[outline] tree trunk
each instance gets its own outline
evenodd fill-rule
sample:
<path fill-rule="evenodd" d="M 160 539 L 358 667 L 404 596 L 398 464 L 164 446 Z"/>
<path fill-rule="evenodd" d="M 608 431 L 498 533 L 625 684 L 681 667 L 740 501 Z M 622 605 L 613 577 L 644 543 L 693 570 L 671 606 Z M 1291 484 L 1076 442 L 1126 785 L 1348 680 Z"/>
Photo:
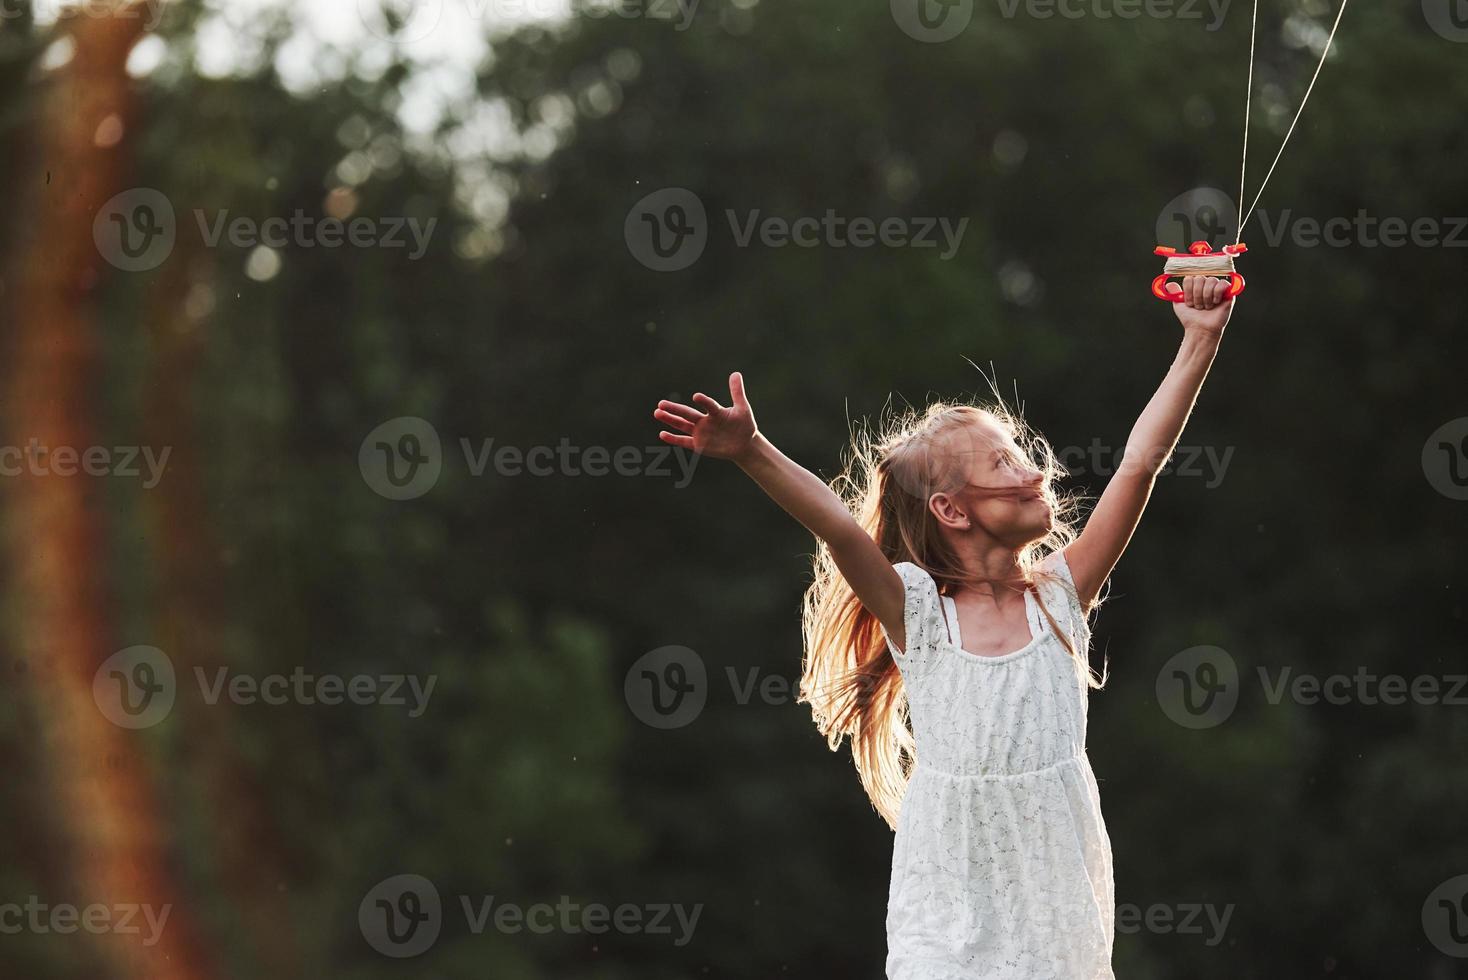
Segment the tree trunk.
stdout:
<path fill-rule="evenodd" d="M 148 905 L 169 915 L 153 946 L 143 936 L 109 931 L 95 937 L 108 977 L 136 980 L 194 980 L 214 976 L 195 928 L 195 910 L 173 881 L 167 828 L 154 784 L 149 748 L 155 733 L 119 728 L 104 716 L 93 696 L 93 674 L 115 650 L 147 639 L 120 642 L 112 622 L 102 477 L 37 475 L 28 464 L 11 478 L 5 544 L 13 577 L 16 640 L 30 671 L 40 727 L 37 749 L 54 787 L 55 816 L 73 893 L 47 898 L 54 904 Z M 92 219 L 105 201 L 121 190 L 126 140 L 134 115 L 124 63 L 142 28 L 142 18 L 77 16 L 68 20 L 75 43 L 74 59 L 49 80 L 37 128 L 33 176 L 20 187 L 22 234 L 12 274 L 9 373 L 5 414 L 12 446 L 75 447 L 79 452 L 96 444 L 92 397 L 96 390 L 98 349 L 93 292 L 106 266 L 93 240 Z"/>

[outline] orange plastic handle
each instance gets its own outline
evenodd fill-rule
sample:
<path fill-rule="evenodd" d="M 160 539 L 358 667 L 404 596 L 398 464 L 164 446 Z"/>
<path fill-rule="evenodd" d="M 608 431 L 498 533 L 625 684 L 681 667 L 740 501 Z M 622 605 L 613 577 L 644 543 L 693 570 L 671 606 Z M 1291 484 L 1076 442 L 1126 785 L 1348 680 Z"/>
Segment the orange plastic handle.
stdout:
<path fill-rule="evenodd" d="M 1169 293 L 1164 289 L 1164 285 L 1169 279 L 1176 277 L 1163 274 L 1154 279 L 1152 285 L 1152 293 L 1159 299 L 1175 303 L 1184 301 L 1184 294 L 1180 291 L 1175 294 Z M 1246 283 L 1243 276 L 1236 272 L 1229 275 L 1230 286 L 1225 298 L 1231 299 L 1245 291 Z"/>

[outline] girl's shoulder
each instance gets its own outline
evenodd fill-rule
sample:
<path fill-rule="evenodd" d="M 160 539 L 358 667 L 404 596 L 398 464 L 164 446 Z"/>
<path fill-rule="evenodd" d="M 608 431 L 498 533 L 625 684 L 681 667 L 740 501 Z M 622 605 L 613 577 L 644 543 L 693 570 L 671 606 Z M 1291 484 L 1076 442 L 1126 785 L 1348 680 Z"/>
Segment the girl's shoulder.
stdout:
<path fill-rule="evenodd" d="M 1037 571 L 1044 575 L 1058 580 L 1070 589 L 1074 593 L 1076 588 L 1073 575 L 1063 549 L 1050 553 L 1042 558 L 1035 566 Z"/>
<path fill-rule="evenodd" d="M 1082 635 L 1089 635 L 1089 610 L 1082 605 L 1071 569 L 1063 549 L 1049 553 L 1036 564 L 1036 585 L 1047 602 L 1053 602 L 1060 608 L 1065 610 L 1071 619 L 1073 628 Z"/>
<path fill-rule="evenodd" d="M 938 590 L 936 581 L 929 572 L 916 563 L 909 561 L 894 562 L 893 567 L 902 579 L 905 586 L 921 592 L 931 587 L 935 594 Z"/>
<path fill-rule="evenodd" d="M 905 593 L 904 612 L 905 650 L 899 650 L 888 635 L 887 642 L 898 663 L 905 668 L 915 667 L 931 659 L 931 652 L 945 632 L 940 603 L 941 599 L 936 581 L 928 571 L 913 562 L 903 561 L 893 565 L 903 583 Z"/>

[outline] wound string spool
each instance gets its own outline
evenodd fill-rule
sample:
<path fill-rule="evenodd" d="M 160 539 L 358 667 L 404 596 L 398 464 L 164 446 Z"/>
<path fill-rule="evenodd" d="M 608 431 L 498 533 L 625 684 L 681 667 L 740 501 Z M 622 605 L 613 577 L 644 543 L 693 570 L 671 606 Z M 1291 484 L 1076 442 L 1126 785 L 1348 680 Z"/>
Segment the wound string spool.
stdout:
<path fill-rule="evenodd" d="M 1164 272 L 1168 277 L 1194 275 L 1227 276 L 1235 272 L 1234 257 L 1229 254 L 1214 254 L 1205 255 L 1175 255 L 1168 258 L 1165 264 Z"/>

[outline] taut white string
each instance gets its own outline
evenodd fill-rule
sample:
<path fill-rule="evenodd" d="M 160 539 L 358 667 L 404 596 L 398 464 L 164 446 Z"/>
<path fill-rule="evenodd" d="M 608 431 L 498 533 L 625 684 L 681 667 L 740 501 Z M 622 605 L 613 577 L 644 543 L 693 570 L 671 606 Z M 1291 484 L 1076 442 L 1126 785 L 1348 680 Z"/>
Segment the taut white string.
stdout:
<path fill-rule="evenodd" d="M 1259 190 L 1245 215 L 1240 220 L 1238 232 L 1241 241 L 1243 227 L 1251 216 L 1263 194 L 1264 190 L 1273 174 L 1297 125 L 1330 52 L 1343 15 L 1349 0 L 1341 0 L 1341 4 L 1330 32 L 1322 55 L 1299 107 Z M 1251 36 L 1250 92 L 1252 90 L 1253 60 L 1253 40 Z M 1247 136 L 1247 107 L 1246 109 L 1246 140 Z M 1257 19 L 1257 0 L 1255 9 Z M 1243 195 L 1241 188 L 1241 204 Z"/>
<path fill-rule="evenodd" d="M 1251 28 L 1248 78 L 1247 83 L 1240 184 L 1238 208 L 1239 212 L 1235 245 L 1241 241 L 1244 222 L 1244 200 L 1252 99 L 1252 89 L 1254 74 L 1258 11 L 1258 0 L 1254 0 Z"/>

